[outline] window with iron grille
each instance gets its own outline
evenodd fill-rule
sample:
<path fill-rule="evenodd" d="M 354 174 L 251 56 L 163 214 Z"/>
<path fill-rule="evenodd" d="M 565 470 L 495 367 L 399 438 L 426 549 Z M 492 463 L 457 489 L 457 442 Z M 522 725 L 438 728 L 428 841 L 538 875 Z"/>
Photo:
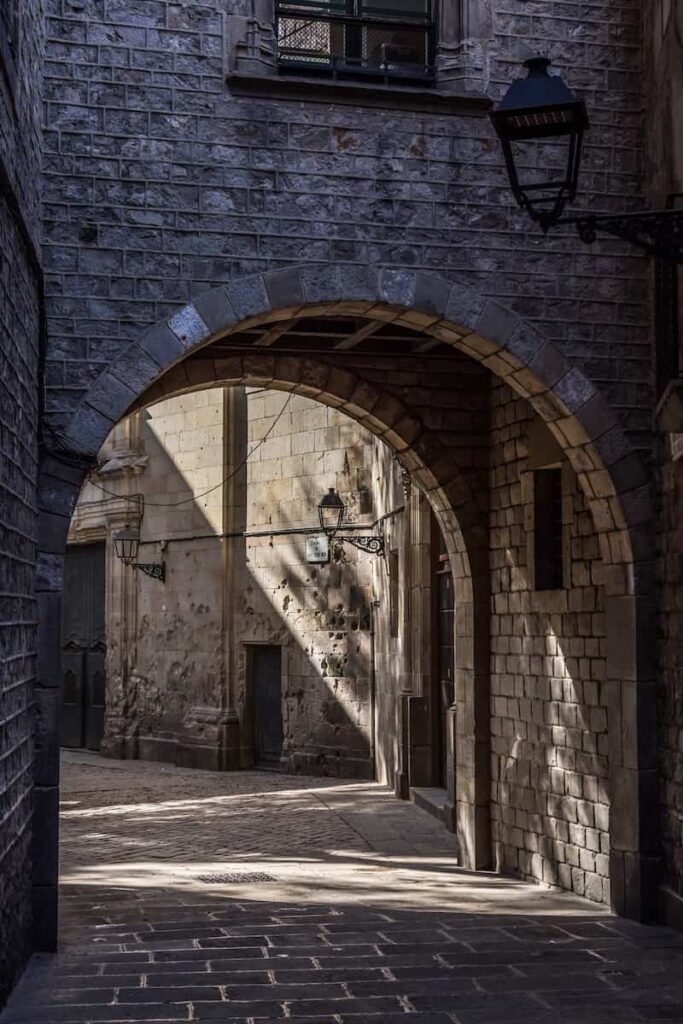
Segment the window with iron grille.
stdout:
<path fill-rule="evenodd" d="M 374 79 L 400 79 L 428 81 L 433 78 L 435 45 L 435 0 L 276 0 L 276 32 L 279 69 L 338 77 L 364 77 Z"/>
<path fill-rule="evenodd" d="M 534 589 L 538 591 L 561 589 L 564 585 L 564 559 L 562 497 L 562 471 L 560 467 L 535 470 L 533 474 L 534 496 Z"/>

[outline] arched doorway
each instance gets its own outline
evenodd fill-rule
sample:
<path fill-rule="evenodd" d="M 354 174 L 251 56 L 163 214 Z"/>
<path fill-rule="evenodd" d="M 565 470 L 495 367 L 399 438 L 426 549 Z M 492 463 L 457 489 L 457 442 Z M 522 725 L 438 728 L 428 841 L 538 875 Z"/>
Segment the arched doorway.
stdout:
<path fill-rule="evenodd" d="M 430 503 L 445 537 L 456 585 L 457 825 L 464 865 L 476 868 L 490 865 L 490 644 L 491 584 L 487 481 L 475 454 L 487 423 L 488 403 L 474 410 L 464 401 L 471 376 L 501 380 L 513 395 L 525 400 L 547 427 L 575 474 L 590 511 L 604 565 L 606 691 L 609 697 L 610 873 L 613 906 L 621 913 L 642 918 L 652 914 L 657 843 L 653 818 L 655 777 L 650 760 L 654 748 L 647 741 L 654 719 L 652 656 L 647 645 L 652 546 L 648 546 L 650 511 L 647 475 L 601 396 L 578 368 L 570 365 L 550 342 L 512 312 L 434 274 L 350 267 L 306 267 L 252 276 L 198 297 L 195 303 L 147 333 L 94 383 L 66 430 L 62 441 L 73 451 L 92 458 L 115 421 L 131 407 L 216 382 L 268 386 L 304 393 L 341 409 L 387 441 Z M 83 473 L 47 458 L 41 486 L 61 499 L 64 516 L 52 515 L 44 534 L 44 565 L 56 567 L 56 574 L 45 576 L 41 643 L 48 665 L 53 642 L 49 626 L 59 602 L 59 569 L 69 516 Z M 49 937 L 55 885 L 49 866 L 37 879 L 37 904 Z M 55 834 L 55 779 L 46 771 L 43 835 Z M 453 402 L 454 387 L 443 384 L 448 369 L 459 383 L 463 409 Z M 304 339 L 301 324 L 313 320 L 316 326 Z M 330 331 L 320 330 L 321 318 L 336 324 Z"/>

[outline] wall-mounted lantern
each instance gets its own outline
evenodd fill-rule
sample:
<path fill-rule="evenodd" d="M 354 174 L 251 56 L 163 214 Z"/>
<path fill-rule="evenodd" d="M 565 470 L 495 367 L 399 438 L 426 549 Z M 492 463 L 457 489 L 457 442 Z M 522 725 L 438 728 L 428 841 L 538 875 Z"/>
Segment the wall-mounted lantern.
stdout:
<path fill-rule="evenodd" d="M 318 511 L 321 528 L 329 538 L 334 538 L 342 526 L 346 509 L 343 501 L 334 488 L 330 488 L 318 504 Z M 381 535 L 361 536 L 348 535 L 336 538 L 343 543 L 348 543 L 357 548 L 372 554 L 384 555 L 384 537 Z"/>
<path fill-rule="evenodd" d="M 590 126 L 585 104 L 569 88 L 560 76 L 549 74 L 550 59 L 537 57 L 524 62 L 528 77 L 513 82 L 503 99 L 491 114 L 493 125 L 501 141 L 511 187 L 517 202 L 546 233 L 554 225 L 569 224 L 575 225 L 582 242 L 593 243 L 599 230 L 626 240 L 649 253 L 676 263 L 683 263 L 683 210 L 670 207 L 664 210 L 616 214 L 580 214 L 574 217 L 562 217 L 565 206 L 576 199 L 584 134 Z M 549 177 L 548 168 L 524 166 L 529 157 L 529 149 L 519 151 L 518 144 L 549 143 L 564 148 L 561 173 Z M 541 152 L 541 160 L 547 155 Z"/>
<path fill-rule="evenodd" d="M 162 582 L 165 582 L 165 563 L 137 563 L 140 543 L 140 533 L 138 529 L 127 526 L 114 536 L 115 551 L 118 558 L 126 565 L 141 571 L 149 576 Z"/>

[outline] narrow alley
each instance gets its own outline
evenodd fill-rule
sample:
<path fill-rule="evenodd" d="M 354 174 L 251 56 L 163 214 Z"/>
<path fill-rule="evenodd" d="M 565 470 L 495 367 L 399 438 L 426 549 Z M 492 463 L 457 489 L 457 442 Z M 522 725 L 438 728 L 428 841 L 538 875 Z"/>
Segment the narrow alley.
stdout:
<path fill-rule="evenodd" d="M 648 928 L 615 918 L 584 900 L 490 874 L 465 872 L 456 866 L 454 840 L 435 819 L 374 783 L 344 782 L 258 772 L 219 774 L 141 762 L 117 762 L 84 752 L 69 752 L 62 762 L 61 953 L 35 957 L 2 1017 L 2 1024 L 56 1024 L 128 1021 L 226 1021 L 249 1024 L 285 1019 L 313 1024 L 398 1024 L 477 1024 L 484 1021 L 564 1024 L 683 1020 L 683 935 L 663 928 Z"/>

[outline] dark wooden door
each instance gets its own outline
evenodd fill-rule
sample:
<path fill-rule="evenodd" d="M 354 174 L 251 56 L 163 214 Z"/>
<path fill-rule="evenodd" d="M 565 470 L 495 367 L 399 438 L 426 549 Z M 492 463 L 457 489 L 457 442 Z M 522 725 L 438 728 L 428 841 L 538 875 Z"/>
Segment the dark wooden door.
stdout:
<path fill-rule="evenodd" d="M 69 546 L 66 557 L 62 611 L 61 720 L 60 726 L 62 746 L 84 748 L 99 750 L 104 728 L 106 678 L 105 662 L 106 652 L 105 626 L 105 544 Z"/>
<path fill-rule="evenodd" d="M 253 645 L 251 656 L 252 691 L 254 696 L 254 717 L 255 761 L 257 765 L 272 767 L 279 765 L 283 743 L 281 662 L 281 647 Z"/>
<path fill-rule="evenodd" d="M 455 661 L 454 656 L 454 590 L 452 573 L 447 557 L 441 556 L 437 565 L 436 580 L 436 691 L 434 698 L 437 720 L 436 724 L 437 756 L 437 784 L 447 789 L 447 711 L 452 705 L 455 697 L 454 680 Z"/>

